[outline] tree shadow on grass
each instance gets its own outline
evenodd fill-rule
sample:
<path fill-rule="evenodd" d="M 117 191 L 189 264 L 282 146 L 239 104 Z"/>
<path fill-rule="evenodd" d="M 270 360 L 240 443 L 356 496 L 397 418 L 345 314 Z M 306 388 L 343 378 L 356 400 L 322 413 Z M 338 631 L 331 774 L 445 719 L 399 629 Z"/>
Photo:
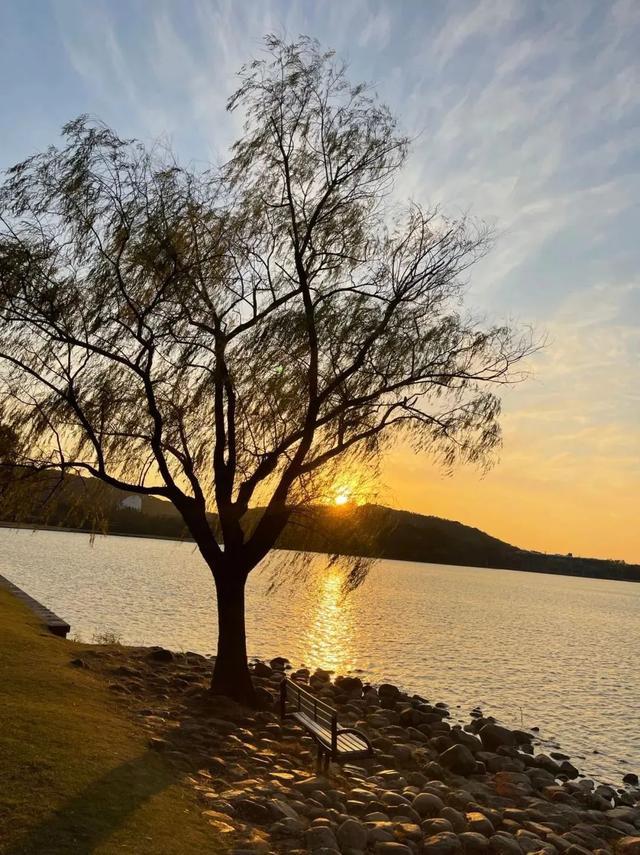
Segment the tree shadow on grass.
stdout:
<path fill-rule="evenodd" d="M 127 818 L 149 799 L 176 782 L 176 771 L 171 769 L 155 751 L 149 750 L 140 756 L 116 767 L 100 778 L 94 781 L 82 792 L 55 811 L 39 825 L 13 844 L 6 851 L 6 855 L 80 855 L 90 855 L 98 844 L 106 839 L 123 825 Z M 132 842 L 132 849 L 123 851 L 145 852 L 151 840 L 138 839 Z"/>

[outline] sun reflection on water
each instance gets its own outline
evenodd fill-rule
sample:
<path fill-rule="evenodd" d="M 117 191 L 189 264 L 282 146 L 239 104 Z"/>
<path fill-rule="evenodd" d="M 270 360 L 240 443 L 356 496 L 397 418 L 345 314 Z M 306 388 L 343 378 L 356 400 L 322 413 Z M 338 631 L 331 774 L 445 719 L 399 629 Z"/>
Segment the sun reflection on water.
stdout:
<path fill-rule="evenodd" d="M 330 570 L 317 577 L 311 608 L 303 637 L 303 658 L 306 663 L 339 673 L 346 673 L 353 668 L 354 651 L 353 647 L 354 617 L 352 604 L 349 597 L 344 598 L 342 593 L 343 575 L 339 570 Z"/>

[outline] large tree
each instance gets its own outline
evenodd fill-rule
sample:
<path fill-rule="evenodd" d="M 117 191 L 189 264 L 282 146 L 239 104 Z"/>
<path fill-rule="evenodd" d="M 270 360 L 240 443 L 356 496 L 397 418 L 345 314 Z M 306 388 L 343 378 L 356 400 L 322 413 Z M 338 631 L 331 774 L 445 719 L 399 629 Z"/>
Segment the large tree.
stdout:
<path fill-rule="evenodd" d="M 385 447 L 402 437 L 420 452 L 438 455 L 445 463 L 484 461 L 500 443 L 498 386 L 514 380 L 514 367 L 531 349 L 531 342 L 504 326 L 485 326 L 462 309 L 465 272 L 488 249 L 488 230 L 466 218 L 456 220 L 413 203 L 401 208 L 391 195 L 394 179 L 405 162 L 408 146 L 388 109 L 365 87 L 350 85 L 343 66 L 308 38 L 290 44 L 269 37 L 265 56 L 242 69 L 229 109 L 243 111 L 246 125 L 225 166 L 202 171 L 181 167 L 165 149 L 119 138 L 110 128 L 82 117 L 64 127 L 64 142 L 11 168 L 0 191 L 0 394 L 4 425 L 20 438 L 20 464 L 39 470 L 84 472 L 121 489 L 163 497 L 175 504 L 213 575 L 217 593 L 219 634 L 212 689 L 246 702 L 254 698 L 246 653 L 244 593 L 248 573 L 267 555 L 294 514 L 322 499 L 339 466 L 362 472 L 374 464 Z M 218 513 L 221 537 L 216 538 L 206 511 Z M 264 509 L 256 523 L 245 525 L 252 504 Z"/>

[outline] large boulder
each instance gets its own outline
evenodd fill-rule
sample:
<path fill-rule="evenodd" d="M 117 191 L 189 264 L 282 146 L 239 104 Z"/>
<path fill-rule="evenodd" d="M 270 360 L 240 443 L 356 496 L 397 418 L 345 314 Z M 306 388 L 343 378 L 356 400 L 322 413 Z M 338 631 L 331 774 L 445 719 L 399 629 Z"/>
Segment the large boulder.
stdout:
<path fill-rule="evenodd" d="M 519 746 L 523 745 L 527 745 L 531 743 L 533 739 L 533 734 L 522 730 L 516 729 L 511 731 L 516 741 Z"/>
<path fill-rule="evenodd" d="M 338 843 L 335 834 L 331 828 L 322 826 L 317 826 L 308 829 L 306 833 L 306 844 L 309 851 L 314 852 L 321 849 L 338 850 Z"/>
<path fill-rule="evenodd" d="M 384 698 L 393 700 L 397 700 L 401 694 L 400 690 L 394 685 L 390 684 L 381 684 L 378 688 L 378 695 L 380 698 Z"/>
<path fill-rule="evenodd" d="M 468 825 L 470 831 L 478 833 L 488 838 L 492 836 L 495 832 L 493 825 L 489 819 L 482 813 L 478 811 L 471 811 L 466 814 L 466 818 Z"/>
<path fill-rule="evenodd" d="M 316 668 L 310 679 L 314 681 L 314 682 L 329 683 L 331 679 L 331 672 L 320 668 Z"/>
<path fill-rule="evenodd" d="M 269 808 L 274 816 L 279 820 L 282 819 L 290 819 L 299 820 L 300 818 L 298 813 L 288 802 L 281 799 L 272 799 L 269 803 Z"/>
<path fill-rule="evenodd" d="M 442 752 L 438 759 L 439 764 L 456 774 L 463 775 L 472 775 L 476 770 L 476 762 L 472 754 L 468 748 L 461 744 L 455 744 Z"/>
<path fill-rule="evenodd" d="M 451 832 L 443 832 L 424 839 L 422 853 L 437 853 L 437 855 L 453 855 L 462 852 L 462 845 L 457 835 Z"/>
<path fill-rule="evenodd" d="M 449 733 L 451 739 L 458 743 L 466 745 L 472 753 L 476 753 L 481 750 L 483 746 L 476 736 L 468 733 L 458 726 L 454 726 Z"/>
<path fill-rule="evenodd" d="M 481 751 L 476 754 L 477 760 L 485 764 L 486 769 L 491 773 L 506 771 L 523 772 L 526 768 L 524 763 L 520 759 L 490 752 L 485 751 Z"/>
<path fill-rule="evenodd" d="M 363 684 L 361 678 L 350 676 L 337 676 L 334 682 L 335 687 L 345 694 L 350 698 L 359 698 L 362 696 Z"/>
<path fill-rule="evenodd" d="M 440 816 L 450 822 L 454 832 L 461 833 L 466 831 L 468 827 L 465 815 L 460 811 L 450 806 L 446 806 L 440 811 Z"/>
<path fill-rule="evenodd" d="M 561 769 L 560 764 L 547 755 L 545 754 L 537 754 L 534 759 L 536 766 L 541 769 L 543 769 L 551 774 L 555 777 L 560 773 Z"/>
<path fill-rule="evenodd" d="M 402 743 L 395 743 L 391 750 L 392 754 L 400 764 L 407 764 L 411 759 L 414 751 L 410 745 Z"/>
<path fill-rule="evenodd" d="M 497 724 L 490 723 L 485 725 L 479 730 L 479 735 L 483 745 L 488 751 L 495 751 L 501 746 L 515 747 L 517 743 L 516 739 L 511 731 Z"/>
<path fill-rule="evenodd" d="M 330 789 L 330 783 L 326 778 L 319 776 L 315 776 L 303 780 L 297 783 L 296 784 L 296 788 L 305 795 L 309 795 L 317 790 L 322 792 Z"/>
<path fill-rule="evenodd" d="M 381 820 L 368 820 L 367 831 L 367 842 L 369 846 L 375 846 L 375 844 L 383 842 L 394 842 L 393 824 L 389 821 Z"/>
<path fill-rule="evenodd" d="M 273 708 L 275 703 L 275 695 L 265 688 L 261 686 L 254 687 L 256 705 L 259 710 L 268 710 Z"/>
<path fill-rule="evenodd" d="M 237 800 L 234 804 L 237 814 L 242 818 L 260 824 L 264 824 L 268 822 L 271 816 L 270 810 L 264 805 L 252 799 L 246 799 L 242 798 Z"/>
<path fill-rule="evenodd" d="M 269 833 L 272 837 L 291 838 L 299 838 L 303 836 L 306 827 L 302 820 L 286 817 L 270 825 Z M 238 851 L 234 849 L 234 855 L 238 855 Z M 249 851 L 253 854 L 254 850 Z"/>
<path fill-rule="evenodd" d="M 153 661 L 165 663 L 172 662 L 175 658 L 174 654 L 170 651 L 161 647 L 152 647 L 147 654 L 146 658 Z"/>
<path fill-rule="evenodd" d="M 455 830 L 449 821 L 441 817 L 435 817 L 428 819 L 424 819 L 420 824 L 421 829 L 426 837 L 431 837 L 443 832 L 451 832 Z"/>
<path fill-rule="evenodd" d="M 364 850 L 367 843 L 367 830 L 363 824 L 354 819 L 350 818 L 342 823 L 337 829 L 336 836 L 341 851 L 352 850 Z"/>
<path fill-rule="evenodd" d="M 441 798 L 434 794 L 426 792 L 422 792 L 415 796 L 412 803 L 413 809 L 418 813 L 420 817 L 427 818 L 438 816 L 440 812 L 444 807 L 444 803 Z"/>
<path fill-rule="evenodd" d="M 267 678 L 271 677 L 273 673 L 273 669 L 268 665 L 261 661 L 257 661 L 254 665 L 253 669 L 254 673 L 258 677 L 263 678 Z"/>
<path fill-rule="evenodd" d="M 560 773 L 568 778 L 568 779 L 573 780 L 579 777 L 579 770 L 571 762 L 567 760 L 563 760 L 560 765 Z"/>
<path fill-rule="evenodd" d="M 446 774 L 444 768 L 438 763 L 431 761 L 424 766 L 423 771 L 429 781 L 444 781 Z"/>
<path fill-rule="evenodd" d="M 500 832 L 492 836 L 489 841 L 490 852 L 495 853 L 495 855 L 522 855 L 522 850 L 516 839 L 511 835 L 504 832 Z"/>
<path fill-rule="evenodd" d="M 555 776 L 550 772 L 545 769 L 539 768 L 528 769 L 526 774 L 534 789 L 542 790 L 548 786 L 553 786 L 555 783 Z"/>
<path fill-rule="evenodd" d="M 377 842 L 374 851 L 377 855 L 414 855 L 413 850 L 408 846 L 401 843 L 393 842 Z"/>
<path fill-rule="evenodd" d="M 480 833 L 471 831 L 462 833 L 459 837 L 465 855 L 469 853 L 486 853 L 490 852 L 489 839 Z"/>

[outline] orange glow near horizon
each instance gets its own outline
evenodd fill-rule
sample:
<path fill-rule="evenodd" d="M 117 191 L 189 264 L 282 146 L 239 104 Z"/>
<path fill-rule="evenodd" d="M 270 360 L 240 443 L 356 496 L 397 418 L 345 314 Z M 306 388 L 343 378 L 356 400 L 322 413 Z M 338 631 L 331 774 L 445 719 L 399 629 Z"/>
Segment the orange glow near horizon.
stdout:
<path fill-rule="evenodd" d="M 507 435 L 500 462 L 484 476 L 471 466 L 461 466 L 447 477 L 428 456 L 418 459 L 413 452 L 400 445 L 391 451 L 382 468 L 379 504 L 457 521 L 480 529 L 492 536 L 519 547 L 548 553 L 621 560 L 640 564 L 640 530 L 637 524 L 638 482 L 625 459 L 621 463 L 605 456 L 583 460 L 556 452 L 545 456 L 540 446 L 552 446 L 556 437 L 525 435 L 520 425 L 518 435 Z"/>

